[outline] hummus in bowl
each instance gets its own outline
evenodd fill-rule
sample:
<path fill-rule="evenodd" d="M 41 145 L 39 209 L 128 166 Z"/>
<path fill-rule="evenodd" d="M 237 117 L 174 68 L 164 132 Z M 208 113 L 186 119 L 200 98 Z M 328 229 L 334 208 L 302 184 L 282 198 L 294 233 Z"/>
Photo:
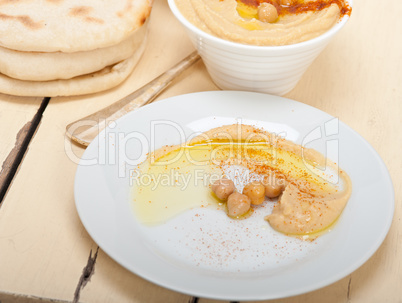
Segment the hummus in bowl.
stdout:
<path fill-rule="evenodd" d="M 347 0 L 175 0 L 176 5 L 184 17 L 194 25 L 208 34 L 227 40 L 244 44 L 270 46 L 290 45 L 310 40 L 325 33 L 346 16 L 350 16 L 352 8 Z"/>

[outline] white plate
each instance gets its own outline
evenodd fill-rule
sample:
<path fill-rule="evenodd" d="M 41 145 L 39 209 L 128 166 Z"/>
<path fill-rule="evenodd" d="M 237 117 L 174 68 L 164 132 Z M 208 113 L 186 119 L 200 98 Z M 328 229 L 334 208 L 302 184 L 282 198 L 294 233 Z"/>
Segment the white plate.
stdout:
<path fill-rule="evenodd" d="M 360 136 L 346 125 L 322 111 L 298 102 L 275 96 L 246 92 L 214 91 L 183 95 L 160 101 L 128 114 L 105 131 L 87 148 L 78 167 L 75 182 L 75 197 L 77 210 L 86 229 L 97 244 L 119 264 L 141 277 L 172 290 L 201 297 L 230 300 L 254 300 L 280 298 L 300 294 L 326 286 L 348 275 L 370 258 L 384 240 L 393 218 L 394 202 L 393 186 L 388 172 L 383 162 L 373 148 Z M 285 134 L 287 138 L 300 144 L 308 142 L 307 146 L 317 149 L 339 164 L 352 177 L 353 193 L 340 219 L 332 231 L 320 237 L 315 242 L 305 242 L 276 233 L 262 219 L 270 207 L 247 220 L 233 222 L 222 212 L 198 209 L 187 211 L 162 225 L 153 227 L 142 226 L 136 219 L 130 204 L 130 175 L 134 162 L 141 162 L 149 148 L 180 143 L 194 133 L 237 121 L 262 127 L 271 132 Z"/>

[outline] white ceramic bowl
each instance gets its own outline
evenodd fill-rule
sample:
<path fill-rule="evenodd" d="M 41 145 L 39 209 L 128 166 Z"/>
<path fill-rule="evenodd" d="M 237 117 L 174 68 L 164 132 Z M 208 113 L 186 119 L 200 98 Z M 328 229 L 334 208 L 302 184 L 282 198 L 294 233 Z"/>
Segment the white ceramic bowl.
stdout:
<path fill-rule="evenodd" d="M 172 12 L 185 28 L 193 44 L 200 54 L 213 81 L 219 88 L 227 90 L 239 90 L 260 92 L 278 95 L 283 95 L 294 88 L 308 67 L 327 45 L 334 36 L 345 24 L 349 18 L 347 15 L 328 31 L 322 35 L 313 39 L 303 42 L 295 44 L 282 46 L 259 46 L 249 45 L 228 41 L 211 35 L 198 28 L 187 20 L 178 9 L 174 0 L 168 0 L 169 5 Z M 352 7 L 352 1 L 348 0 L 348 4 Z"/>

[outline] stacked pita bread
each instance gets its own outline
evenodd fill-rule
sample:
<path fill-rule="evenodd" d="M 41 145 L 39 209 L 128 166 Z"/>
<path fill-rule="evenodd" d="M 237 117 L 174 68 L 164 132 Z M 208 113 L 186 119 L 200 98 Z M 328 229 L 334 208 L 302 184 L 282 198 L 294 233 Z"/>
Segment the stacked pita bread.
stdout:
<path fill-rule="evenodd" d="M 13 95 L 26 96 L 66 96 L 93 93 L 109 89 L 119 84 L 127 78 L 133 70 L 144 50 L 147 30 L 147 21 L 151 11 L 152 0 L 46 0 L 42 1 L 32 0 L 0 0 L 0 92 Z"/>

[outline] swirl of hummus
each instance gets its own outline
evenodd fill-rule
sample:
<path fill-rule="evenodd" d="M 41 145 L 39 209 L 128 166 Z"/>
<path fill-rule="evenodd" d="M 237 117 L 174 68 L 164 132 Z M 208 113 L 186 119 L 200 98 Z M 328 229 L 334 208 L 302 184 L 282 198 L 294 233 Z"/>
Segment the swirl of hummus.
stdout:
<path fill-rule="evenodd" d="M 290 5 L 284 5 L 278 0 L 176 0 L 176 4 L 181 12 L 189 21 L 202 30 L 210 34 L 230 41 L 253 45 L 275 46 L 295 44 L 312 39 L 321 35 L 333 27 L 343 16 L 351 14 L 351 8 L 345 0 L 292 0 Z M 268 22 L 259 15 L 259 7 L 268 6 L 276 8 L 278 18 L 273 22 Z"/>
<path fill-rule="evenodd" d="M 205 183 L 196 182 L 200 171 L 209 175 L 218 175 L 220 179 L 225 173 L 225 167 L 243 167 L 253 174 L 264 177 L 273 175 L 286 186 L 277 201 L 268 200 L 264 203 L 275 203 L 272 213 L 264 218 L 272 228 L 287 235 L 300 236 L 310 236 L 325 231 L 336 221 L 343 211 L 351 194 L 352 186 L 349 176 L 336 164 L 314 149 L 307 148 L 263 130 L 250 125 L 234 124 L 211 129 L 180 145 L 165 146 L 151 153 L 148 158 L 139 168 L 147 179 L 134 188 L 134 207 L 141 221 L 148 224 L 155 224 L 163 222 L 192 207 L 204 207 L 216 205 L 208 187 Z M 184 183 L 182 177 L 188 181 L 183 188 Z"/>

